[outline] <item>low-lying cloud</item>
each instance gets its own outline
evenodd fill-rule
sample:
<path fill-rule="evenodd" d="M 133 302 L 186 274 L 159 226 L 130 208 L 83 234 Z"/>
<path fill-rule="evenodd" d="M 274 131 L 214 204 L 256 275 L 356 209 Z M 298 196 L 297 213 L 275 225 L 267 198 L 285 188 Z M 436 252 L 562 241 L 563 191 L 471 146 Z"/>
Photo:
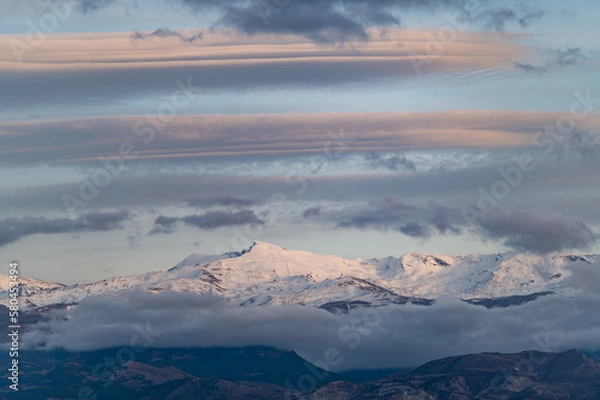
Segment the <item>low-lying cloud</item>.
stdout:
<path fill-rule="evenodd" d="M 215 297 L 169 292 L 154 294 L 136 292 L 119 299 L 87 298 L 71 310 L 54 312 L 48 322 L 40 323 L 22 336 L 21 344 L 23 348 L 86 350 L 132 345 L 132 338 L 138 336 L 141 328 L 147 330 L 152 340 L 151 347 L 192 347 L 265 345 L 294 350 L 310 361 L 322 363 L 326 349 L 333 348 L 340 350 L 341 364 L 328 367 L 334 370 L 365 368 L 411 367 L 433 359 L 454 355 L 487 351 L 514 352 L 531 349 L 543 351 L 561 351 L 573 348 L 592 351 L 600 349 L 600 325 L 593 321 L 599 321 L 600 297 L 597 292 L 579 294 L 569 298 L 559 295 L 546 296 L 518 307 L 488 309 L 455 300 L 439 300 L 432 306 L 403 305 L 356 310 L 347 315 L 333 315 L 321 309 L 298 306 L 271 306 L 248 308 L 227 305 Z"/>

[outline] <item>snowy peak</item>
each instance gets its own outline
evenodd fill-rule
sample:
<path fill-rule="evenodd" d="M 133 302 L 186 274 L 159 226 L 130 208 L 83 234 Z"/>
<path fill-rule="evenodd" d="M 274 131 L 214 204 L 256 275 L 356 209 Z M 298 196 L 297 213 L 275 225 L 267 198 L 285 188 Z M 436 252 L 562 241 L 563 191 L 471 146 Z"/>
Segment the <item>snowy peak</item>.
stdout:
<path fill-rule="evenodd" d="M 240 273 L 246 275 L 250 273 L 254 278 L 263 277 L 270 279 L 274 278 L 280 279 L 298 276 L 309 276 L 318 281 L 337 278 L 345 274 L 365 273 L 358 260 L 347 260 L 340 257 L 329 255 L 322 255 L 296 250 L 290 250 L 271 244 L 260 242 L 256 242 L 249 251 L 236 258 L 221 260 L 221 265 L 235 273 Z"/>
<path fill-rule="evenodd" d="M 401 257 L 404 265 L 409 266 L 416 265 L 420 267 L 426 266 L 428 267 L 443 268 L 447 268 L 452 266 L 455 262 L 455 258 L 450 256 L 437 254 L 411 253 L 409 253 Z"/>

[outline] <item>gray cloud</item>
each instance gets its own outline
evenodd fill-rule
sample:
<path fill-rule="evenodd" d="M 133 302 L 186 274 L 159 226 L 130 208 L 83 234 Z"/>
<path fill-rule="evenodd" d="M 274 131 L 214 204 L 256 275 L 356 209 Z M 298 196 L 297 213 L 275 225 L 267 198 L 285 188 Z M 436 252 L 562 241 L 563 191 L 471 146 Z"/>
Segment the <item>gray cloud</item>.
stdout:
<path fill-rule="evenodd" d="M 372 200 L 366 206 L 353 209 L 347 209 L 338 213 L 334 218 L 338 219 L 337 226 L 344 228 L 354 227 L 363 229 L 368 228 L 373 228 L 386 230 L 389 229 L 400 231 L 400 227 L 404 225 L 406 219 L 421 211 L 419 207 L 408 204 L 396 197 L 392 196 L 383 197 L 385 198 Z"/>
<path fill-rule="evenodd" d="M 309 59 L 301 62 L 280 62 L 276 59 L 266 60 L 262 63 L 235 63 L 220 61 L 214 64 L 191 65 L 193 60 L 182 62 L 163 62 L 159 64 L 134 65 L 130 68 L 110 64 L 106 65 L 100 70 L 80 70 L 74 73 L 67 64 L 64 69 L 5 71 L 0 78 L 0 85 L 5 89 L 0 95 L 0 106 L 6 109 L 19 109 L 25 104 L 32 106 L 36 105 L 59 104 L 69 105 L 76 104 L 91 105 L 109 101 L 115 98 L 124 98 L 141 94 L 151 96 L 170 94 L 176 90 L 175 81 L 187 77 L 193 82 L 195 95 L 218 90 L 249 90 L 260 88 L 281 86 L 288 87 L 299 87 L 304 85 L 330 87 L 350 82 L 371 79 L 410 78 L 414 77 L 414 67 L 409 58 L 360 59 L 345 57 L 344 68 L 340 68 L 340 59 L 332 60 Z M 460 69 L 460 66 L 451 66 L 441 60 L 431 67 L 432 73 L 449 66 L 449 69 Z M 51 84 L 52 91 L 39 91 L 38 87 Z M 195 58 L 202 58 L 199 54 Z"/>
<path fill-rule="evenodd" d="M 523 63 L 517 62 L 514 64 L 515 68 L 526 72 L 543 73 L 557 67 L 563 67 L 580 64 L 590 59 L 585 55 L 580 47 L 567 47 L 562 49 L 550 49 L 546 51 L 544 56 L 545 62 L 541 64 L 537 65 L 529 63 Z"/>
<path fill-rule="evenodd" d="M 523 63 L 517 62 L 513 64 L 517 70 L 518 69 L 522 70 L 526 72 L 532 72 L 539 73 L 548 71 L 546 66 L 536 66 L 529 63 Z"/>
<path fill-rule="evenodd" d="M 194 198 L 189 200 L 188 204 L 193 207 L 200 208 L 207 208 L 215 206 L 220 206 L 236 208 L 240 208 L 253 206 L 259 204 L 259 201 L 255 199 L 238 197 L 229 195 L 219 195 L 217 196 L 212 196 L 200 198 Z"/>
<path fill-rule="evenodd" d="M 559 66 L 564 66 L 576 64 L 586 58 L 583 54 L 581 48 L 577 47 L 568 47 L 564 49 L 559 49 L 555 51 L 555 63 Z"/>
<path fill-rule="evenodd" d="M 97 11 L 101 9 L 109 6 L 117 2 L 119 0 L 78 0 L 72 1 L 74 0 L 68 0 L 68 4 L 76 4 L 76 8 L 83 13 L 91 13 Z"/>
<path fill-rule="evenodd" d="M 180 218 L 185 224 L 208 230 L 226 226 L 231 226 L 253 224 L 257 224 L 261 225 L 265 222 L 259 218 L 252 210 L 239 210 L 241 211 L 232 212 L 218 211 L 210 212 L 200 215 L 191 215 Z"/>
<path fill-rule="evenodd" d="M 149 233 L 150 235 L 161 234 L 169 234 L 175 232 L 176 226 L 180 218 L 174 217 L 169 217 L 160 215 L 156 218 L 154 222 L 154 227 Z"/>
<path fill-rule="evenodd" d="M 416 171 L 416 165 L 404 155 L 400 154 L 399 155 L 379 154 L 374 152 L 370 152 L 366 157 L 369 167 L 375 169 L 384 168 L 395 171 L 401 170 L 405 170 Z"/>
<path fill-rule="evenodd" d="M 98 157 L 117 157 L 122 143 L 132 143 L 140 158 L 152 156 L 170 162 L 186 158 L 194 160 L 211 156 L 260 155 L 273 153 L 314 154 L 324 160 L 330 153 L 330 159 L 346 153 L 368 151 L 361 162 L 372 169 L 411 170 L 416 168 L 413 160 L 400 153 L 381 154 L 381 152 L 402 151 L 435 147 L 447 149 L 527 145 L 531 143 L 530 136 L 561 116 L 554 113 L 541 113 L 472 111 L 467 112 L 377 113 L 345 113 L 258 115 L 180 115 L 169 120 L 168 128 L 160 131 L 152 125 L 158 119 L 132 116 L 0 123 L 0 164 L 35 164 L 81 160 L 97 162 Z M 584 124 L 600 123 L 600 118 L 590 115 Z M 490 131 L 494 131 L 494 139 L 490 140 Z"/>
<path fill-rule="evenodd" d="M 166 234 L 174 232 L 177 224 L 180 222 L 190 226 L 206 230 L 211 230 L 223 227 L 235 226 L 252 224 L 253 225 L 263 225 L 265 222 L 261 219 L 251 210 L 244 209 L 237 211 L 213 211 L 198 215 L 189 215 L 182 217 L 172 217 L 160 216 L 155 219 L 155 225 L 149 233 L 150 235 L 159 234 Z"/>
<path fill-rule="evenodd" d="M 598 242 L 598 235 L 584 222 L 576 218 L 571 218 L 558 214 L 544 214 L 530 210 L 499 208 L 486 214 L 482 214 L 470 221 L 466 220 L 460 208 L 443 206 L 436 202 L 424 204 L 408 203 L 397 196 L 385 196 L 362 205 L 349 207 L 341 210 L 320 213 L 319 218 L 333 223 L 339 228 L 375 229 L 385 231 L 390 230 L 400 232 L 411 237 L 427 239 L 433 234 L 459 234 L 468 230 L 485 239 L 500 241 L 505 245 L 516 250 L 538 253 L 546 253 L 573 249 L 584 250 Z"/>
<path fill-rule="evenodd" d="M 375 173 L 354 167 L 364 164 L 364 154 L 349 154 L 340 158 L 340 165 L 332 164 L 318 174 L 308 175 L 306 169 L 292 167 L 310 165 L 310 159 L 291 157 L 277 158 L 276 162 L 263 164 L 254 160 L 233 158 L 226 164 L 203 161 L 201 170 L 196 164 L 190 169 L 151 163 L 126 162 L 127 171 L 112 181 L 89 206 L 91 210 L 123 208 L 180 207 L 193 198 L 205 198 L 208 192 L 214 196 L 232 196 L 244 199 L 261 199 L 260 208 L 275 208 L 283 220 L 289 215 L 301 216 L 308 207 L 321 206 L 321 220 L 334 226 L 340 219 L 330 220 L 331 212 L 340 208 L 350 212 L 350 201 L 367 208 L 368 200 L 391 195 L 410 205 L 423 205 L 429 199 L 439 199 L 441 211 L 430 205 L 425 218 L 406 217 L 398 227 L 412 221 L 433 223 L 433 233 L 450 234 L 462 229 L 463 215 L 456 216 L 456 210 L 467 204 L 477 204 L 478 187 L 488 188 L 499 178 L 498 167 L 506 168 L 514 164 L 514 150 L 510 152 L 492 152 L 485 156 L 474 153 L 451 153 L 452 161 L 445 170 L 429 172 L 429 160 L 439 162 L 449 155 L 444 151 L 435 151 L 419 157 L 419 172 L 393 173 Z M 596 165 L 553 161 L 540 164 L 539 168 L 526 176 L 527 181 L 500 203 L 508 208 L 539 203 L 550 210 L 566 215 L 576 214 L 590 226 L 600 226 L 600 219 L 595 202 L 589 202 L 595 195 L 593 182 L 598 178 Z M 32 183 L 26 187 L 4 188 L 0 196 L 0 210 L 18 209 L 31 215 L 44 215 L 48 212 L 65 212 L 61 196 L 67 193 L 78 197 L 79 180 L 74 177 L 71 181 L 56 183 Z M 277 192 L 286 195 L 286 201 L 275 203 L 269 201 Z M 288 174 L 297 174 L 298 179 L 286 180 Z M 184 209 L 176 215 L 194 214 Z M 244 172 L 246 165 L 257 175 Z M 557 184 L 561 191 L 548 198 L 547 193 L 556 193 Z M 307 187 L 300 196 L 298 190 Z M 93 169 L 83 173 L 89 176 Z M 150 175 L 143 171 L 155 171 Z M 222 174 L 210 173 L 219 170 Z"/>
<path fill-rule="evenodd" d="M 150 32 L 146 33 L 139 31 L 135 31 L 132 35 L 132 40 L 144 40 L 154 38 L 165 38 L 174 37 L 180 39 L 184 43 L 191 44 L 203 38 L 203 34 L 199 33 L 192 35 L 186 36 L 177 31 L 165 28 L 160 28 Z"/>
<path fill-rule="evenodd" d="M 467 19 L 475 22 L 480 21 L 486 29 L 498 32 L 504 32 L 508 23 L 514 22 L 522 27 L 526 27 L 535 21 L 540 19 L 544 16 L 544 12 L 541 8 L 530 9 L 522 7 L 512 8 L 506 6 L 502 7 L 482 9 L 475 13 L 469 13 Z"/>
<path fill-rule="evenodd" d="M 396 196 L 391 195 L 369 201 L 366 205 L 350 208 L 330 214 L 339 228 L 377 229 L 382 230 L 393 230 L 413 237 L 428 238 L 434 230 L 441 234 L 451 231 L 456 234 L 461 232 L 462 217 L 458 209 L 443 206 L 435 202 L 430 202 L 424 205 L 411 204 Z"/>
<path fill-rule="evenodd" d="M 303 218 L 308 218 L 315 217 L 320 215 L 321 207 L 309 207 L 311 208 L 307 208 L 303 213 Z"/>
<path fill-rule="evenodd" d="M 130 218 L 130 211 L 123 210 L 112 212 L 92 212 L 82 215 L 75 219 L 59 218 L 54 219 L 42 217 L 35 217 L 7 218 L 0 220 L 0 247 L 10 243 L 15 242 L 26 236 L 37 234 L 72 233 L 102 231 L 107 231 L 121 229 L 124 222 Z"/>
<path fill-rule="evenodd" d="M 509 22 L 525 27 L 544 16 L 544 11 L 538 7 L 527 6 L 531 2 L 526 2 L 514 7 L 490 7 L 485 0 L 303 0 L 285 0 L 270 2 L 255 0 L 225 0 L 221 1 L 205 0 L 179 0 L 200 14 L 220 12 L 216 25 L 233 28 L 250 35 L 260 33 L 299 34 L 318 42 L 341 42 L 349 40 L 369 40 L 368 28 L 373 27 L 400 26 L 400 13 L 407 10 L 418 10 L 431 11 L 446 10 L 456 12 L 461 19 L 482 25 L 486 29 L 503 32 Z M 115 0 L 78 0 L 78 9 L 83 12 L 92 12 L 115 2 Z"/>
<path fill-rule="evenodd" d="M 598 241 L 598 236 L 583 221 L 555 214 L 553 215 L 541 214 L 528 210 L 518 210 L 514 211 L 508 210 L 499 210 L 492 213 L 480 222 L 482 228 L 489 237 L 496 239 L 503 240 L 504 244 L 515 249 L 543 253 L 573 249 L 586 249 Z"/>
<path fill-rule="evenodd" d="M 545 14 L 544 10 L 537 8 L 539 9 L 534 9 L 529 11 L 525 10 L 522 14 L 518 16 L 518 23 L 523 27 L 527 27 L 533 23 L 535 21 L 542 19 Z"/>
<path fill-rule="evenodd" d="M 458 235 L 461 231 L 458 227 L 453 226 L 453 223 L 456 223 L 456 216 L 457 210 L 452 208 L 441 205 L 435 202 L 430 202 L 428 206 L 431 214 L 431 217 L 430 221 L 433 226 L 439 233 L 444 234 L 447 232 L 450 232 Z"/>
<path fill-rule="evenodd" d="M 48 52 L 28 52 L 23 55 L 27 68 L 15 63 L 12 52 L 0 53 L 0 61 L 7 62 L 0 76 L 0 106 L 8 117 L 14 109 L 25 115 L 50 115 L 54 118 L 81 113 L 81 106 L 94 107 L 105 103 L 109 110 L 122 112 L 121 101 L 138 99 L 142 96 L 154 99 L 171 97 L 177 90 L 176 80 L 193 82 L 193 87 L 185 93 L 207 99 L 217 90 L 239 90 L 244 91 L 281 86 L 294 88 L 309 85 L 320 88 L 360 81 L 370 83 L 374 80 L 415 79 L 414 52 L 423 53 L 429 43 L 424 31 L 414 31 L 420 38 L 398 46 L 403 34 L 398 30 L 389 31 L 389 35 L 380 35 L 376 44 L 361 43 L 355 46 L 318 46 L 301 37 L 291 44 L 288 37 L 259 36 L 249 39 L 245 34 L 225 29 L 205 30 L 203 41 L 194 40 L 194 46 L 171 43 L 156 43 L 148 39 L 158 36 L 179 35 L 187 40 L 195 37 L 161 27 L 153 33 L 136 33 L 137 37 L 148 36 L 145 41 L 114 41 L 113 34 L 72 34 L 68 44 L 57 36 L 47 36 L 44 45 Z M 451 73 L 493 67 L 498 74 L 504 67 L 506 58 L 517 58 L 523 45 L 509 39 L 515 36 L 487 37 L 483 34 L 465 31 L 454 41 L 447 43 L 445 50 L 427 69 L 427 73 Z M 109 53 L 101 52 L 87 53 L 86 62 L 90 68 L 82 68 L 72 61 L 72 52 L 85 53 L 91 35 L 112 48 Z M 479 39 L 486 41 L 497 50 L 479 54 Z M 131 33 L 123 32 L 118 37 L 131 39 Z M 78 104 L 78 113 L 68 106 Z M 46 63 L 52 64 L 54 68 L 41 68 Z M 48 87 L 53 89 L 40 92 L 39 87 Z M 179 96 L 179 105 L 184 97 Z"/>
<path fill-rule="evenodd" d="M 430 232 L 427 226 L 424 225 L 417 222 L 409 222 L 399 228 L 400 232 L 408 236 L 419 238 L 430 238 Z"/>
<path fill-rule="evenodd" d="M 442 9 L 456 11 L 460 18 L 467 21 L 480 24 L 487 29 L 503 32 L 508 23 L 518 23 L 522 28 L 543 17 L 543 9 L 527 7 L 526 3 L 516 7 L 488 7 L 485 1 L 473 0 L 380 0 L 375 2 L 367 0 L 291 0 L 279 2 L 280 6 L 274 6 L 266 11 L 264 3 L 236 0 L 223 3 L 223 15 L 220 23 L 226 26 L 235 28 L 248 34 L 266 33 L 285 33 L 300 34 L 319 42 L 339 42 L 349 40 L 369 40 L 368 28 L 375 26 L 382 27 L 400 25 L 400 13 L 406 10 L 415 10 L 436 11 Z M 216 2 L 199 0 L 182 0 L 198 10 L 208 7 L 214 8 Z"/>
<path fill-rule="evenodd" d="M 600 349 L 598 315 L 600 300 L 597 291 L 589 293 L 580 293 L 570 297 L 558 295 L 543 297 L 519 307 L 487 309 L 452 299 L 442 299 L 429 307 L 409 305 L 356 310 L 347 315 L 333 315 L 323 310 L 299 306 L 276 306 L 245 308 L 227 305 L 217 298 L 183 293 L 164 292 L 159 294 L 133 293 L 118 299 L 88 298 L 70 310 L 50 313 L 50 321 L 38 324 L 22 335 L 21 344 L 24 348 L 65 348 L 71 350 L 87 350 L 131 345 L 132 338 L 140 339 L 140 331 L 152 339 L 151 347 L 233 346 L 264 345 L 294 350 L 312 362 L 322 361 L 326 350 L 332 347 L 339 349 L 342 363 L 331 367 L 335 370 L 362 368 L 411 367 L 433 359 L 454 355 L 487 351 L 514 352 L 529 349 L 544 351 L 561 351 L 573 348 L 591 351 Z M 596 282 L 600 277 L 597 270 L 592 275 Z"/>

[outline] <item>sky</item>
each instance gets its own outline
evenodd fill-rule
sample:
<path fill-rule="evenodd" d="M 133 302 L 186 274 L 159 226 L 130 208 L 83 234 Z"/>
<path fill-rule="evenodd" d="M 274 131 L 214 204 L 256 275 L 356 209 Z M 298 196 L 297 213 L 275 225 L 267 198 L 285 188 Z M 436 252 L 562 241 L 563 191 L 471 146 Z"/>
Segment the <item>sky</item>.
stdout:
<path fill-rule="evenodd" d="M 97 0 L 0 0 L 0 259 L 20 261 L 23 276 L 68 283 L 83 282 L 170 268 L 191 253 L 217 254 L 249 247 L 256 240 L 313 252 L 365 258 L 419 252 L 450 254 L 509 252 L 562 253 L 599 253 L 600 83 L 596 17 L 600 4 L 592 1 L 378 0 L 302 0 L 175 0 L 171 1 Z"/>

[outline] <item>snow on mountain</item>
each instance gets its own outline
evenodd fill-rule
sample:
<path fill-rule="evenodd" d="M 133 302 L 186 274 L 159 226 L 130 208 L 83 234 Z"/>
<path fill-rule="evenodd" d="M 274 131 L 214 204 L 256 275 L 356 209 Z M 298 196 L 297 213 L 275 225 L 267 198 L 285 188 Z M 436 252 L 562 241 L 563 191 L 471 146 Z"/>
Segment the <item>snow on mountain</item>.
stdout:
<path fill-rule="evenodd" d="M 483 297 L 500 297 L 527 294 L 546 291 L 560 291 L 565 280 L 573 274 L 569 266 L 577 262 L 596 263 L 600 261 L 599 256 L 587 256 L 591 261 L 580 257 L 552 255 L 548 256 L 529 254 L 511 254 L 451 256 L 411 253 L 403 256 L 399 259 L 388 258 L 381 261 L 371 260 L 377 264 L 382 278 L 392 287 L 407 295 L 435 298 L 442 296 L 458 296 L 462 298 Z"/>
<path fill-rule="evenodd" d="M 41 291 L 46 291 L 58 289 L 62 289 L 67 286 L 61 283 L 41 281 L 40 280 L 23 278 L 19 277 L 20 294 L 25 296 Z M 4 274 L 0 274 L 0 298 L 6 297 L 10 288 L 10 283 L 12 280 L 10 276 Z"/>
<path fill-rule="evenodd" d="M 578 263 L 600 265 L 600 256 L 580 256 L 516 254 L 450 256 L 418 253 L 409 253 L 399 258 L 391 257 L 367 260 L 359 259 L 350 260 L 330 255 L 319 255 L 303 251 L 289 250 L 271 244 L 256 242 L 251 248 L 240 252 L 227 253 L 219 256 L 196 254 L 191 255 L 169 270 L 133 276 L 113 278 L 93 283 L 67 286 L 21 278 L 23 294 L 33 306 L 76 303 L 89 296 L 122 296 L 134 290 L 142 290 L 156 293 L 168 290 L 201 294 L 209 293 L 220 296 L 232 304 L 244 307 L 289 304 L 299 304 L 327 309 L 345 309 L 362 305 L 403 304 L 409 302 L 428 305 L 434 299 L 444 296 L 452 296 L 466 300 L 528 295 L 543 292 L 562 292 L 570 290 L 569 279 L 573 273 L 570 267 Z M 6 305 L 8 282 L 4 276 L 0 276 L 0 301 Z"/>

